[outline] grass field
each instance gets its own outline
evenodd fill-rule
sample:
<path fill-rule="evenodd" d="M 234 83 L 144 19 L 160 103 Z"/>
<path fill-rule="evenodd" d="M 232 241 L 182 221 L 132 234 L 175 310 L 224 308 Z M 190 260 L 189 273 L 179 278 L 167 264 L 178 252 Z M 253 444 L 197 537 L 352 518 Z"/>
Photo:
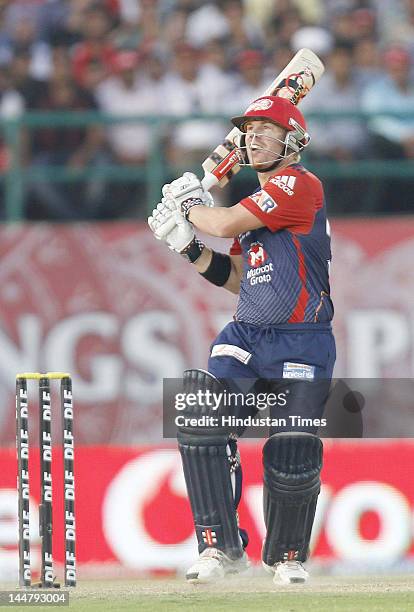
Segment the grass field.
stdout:
<path fill-rule="evenodd" d="M 79 612 L 134 611 L 192 611 L 196 612 L 241 611 L 278 610 L 285 612 L 390 612 L 414 612 L 414 581 L 410 576 L 376 577 L 314 577 L 310 583 L 303 586 L 277 586 L 272 583 L 271 577 L 253 576 L 246 575 L 242 577 L 235 577 L 214 586 L 196 586 L 185 583 L 183 579 L 151 579 L 131 581 L 94 581 L 80 582 L 77 588 L 70 591 L 70 602 L 69 609 Z M 52 607 L 36 606 L 36 611 L 49 610 Z M 27 611 L 27 607 L 13 606 L 14 610 Z M 3 589 L 12 587 L 2 585 Z"/>

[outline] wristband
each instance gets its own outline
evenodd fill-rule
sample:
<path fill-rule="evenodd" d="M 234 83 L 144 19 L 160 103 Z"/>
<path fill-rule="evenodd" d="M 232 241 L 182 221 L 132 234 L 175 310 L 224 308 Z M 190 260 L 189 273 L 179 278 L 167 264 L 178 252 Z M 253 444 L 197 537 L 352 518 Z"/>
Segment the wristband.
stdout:
<path fill-rule="evenodd" d="M 181 208 L 184 218 L 188 220 L 188 216 L 189 212 L 193 206 L 198 205 L 203 205 L 203 203 L 202 199 L 197 197 L 193 197 L 188 199 L 183 202 L 182 201 Z"/>
<path fill-rule="evenodd" d="M 213 284 L 217 286 L 221 286 L 225 285 L 228 280 L 230 276 L 231 270 L 231 260 L 229 255 L 227 255 L 213 251 L 211 261 L 208 267 L 204 272 L 200 273 L 204 278 Z"/>
<path fill-rule="evenodd" d="M 191 263 L 195 263 L 200 256 L 205 247 L 204 243 L 197 238 L 195 236 L 193 239 L 180 253 L 183 256 Z"/>

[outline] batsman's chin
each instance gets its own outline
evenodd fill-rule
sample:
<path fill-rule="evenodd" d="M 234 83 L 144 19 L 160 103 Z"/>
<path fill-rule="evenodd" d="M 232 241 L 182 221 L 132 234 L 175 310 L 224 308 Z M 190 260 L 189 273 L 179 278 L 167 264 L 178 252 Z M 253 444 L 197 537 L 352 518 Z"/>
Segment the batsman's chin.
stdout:
<path fill-rule="evenodd" d="M 250 165 L 255 171 L 263 171 L 269 168 L 273 165 L 274 161 L 269 159 L 269 154 L 261 151 L 256 151 L 250 152 L 248 156 Z"/>
<path fill-rule="evenodd" d="M 271 169 L 274 163 L 274 161 L 270 161 L 268 160 L 264 161 L 254 160 L 254 161 L 251 165 L 252 169 L 256 171 L 257 172 L 264 172 Z"/>

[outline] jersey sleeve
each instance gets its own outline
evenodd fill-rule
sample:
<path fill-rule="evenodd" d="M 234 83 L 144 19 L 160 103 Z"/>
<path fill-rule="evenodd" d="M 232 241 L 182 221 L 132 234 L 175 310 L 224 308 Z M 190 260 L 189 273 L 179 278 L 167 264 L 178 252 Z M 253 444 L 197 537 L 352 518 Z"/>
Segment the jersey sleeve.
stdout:
<path fill-rule="evenodd" d="M 274 176 L 265 184 L 261 191 L 242 200 L 241 204 L 262 221 L 265 226 L 273 232 L 283 229 L 288 229 L 295 233 L 306 234 L 310 232 L 313 226 L 315 215 L 322 203 L 323 197 L 321 183 L 316 179 L 311 181 L 302 175 L 287 174 Z"/>
<path fill-rule="evenodd" d="M 238 239 L 239 238 L 234 238 L 233 244 L 231 245 L 229 253 L 231 255 L 238 255 L 242 254 L 242 251 L 240 243 Z"/>

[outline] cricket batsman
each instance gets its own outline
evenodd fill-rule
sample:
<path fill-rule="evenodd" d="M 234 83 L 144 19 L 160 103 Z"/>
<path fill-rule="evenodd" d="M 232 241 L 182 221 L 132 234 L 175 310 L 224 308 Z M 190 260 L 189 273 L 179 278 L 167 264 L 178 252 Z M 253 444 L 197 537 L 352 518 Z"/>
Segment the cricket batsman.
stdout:
<path fill-rule="evenodd" d="M 194 174 L 188 172 L 163 188 L 163 198 L 147 221 L 154 235 L 184 257 L 206 281 L 239 295 L 235 319 L 226 325 L 212 345 L 207 370 L 194 369 L 184 372 L 184 390 L 205 389 L 219 390 L 224 381 L 241 379 L 264 380 L 279 387 L 283 383 L 289 390 L 289 412 L 305 417 L 322 417 L 328 391 L 312 393 L 315 383 L 331 380 L 336 354 L 331 322 L 334 313 L 329 286 L 330 239 L 323 190 L 320 180 L 300 164 L 300 153 L 310 141 L 303 115 L 288 99 L 266 95 L 254 101 L 243 115 L 231 120 L 242 133 L 239 145 L 240 157 L 257 172 L 260 188 L 230 208 L 214 208 L 212 198 Z M 198 541 L 199 557 L 185 576 L 193 583 L 213 582 L 230 574 L 244 571 L 250 565 L 245 551 L 248 541 L 247 533 L 239 527 L 237 509 L 242 492 L 241 468 L 236 436 L 225 427 L 203 428 L 184 426 L 178 428 L 178 443 Z M 309 544 L 320 486 L 323 447 L 314 427 L 296 428 L 271 431 L 263 447 L 263 502 L 266 533 L 262 550 L 263 565 L 274 577 L 275 583 L 304 583 L 309 576 L 303 565 L 309 554 Z M 208 235 L 235 238 L 229 254 L 212 251 L 195 236 L 195 228 Z M 190 417 L 205 414 L 205 407 L 192 406 L 185 410 Z"/>

